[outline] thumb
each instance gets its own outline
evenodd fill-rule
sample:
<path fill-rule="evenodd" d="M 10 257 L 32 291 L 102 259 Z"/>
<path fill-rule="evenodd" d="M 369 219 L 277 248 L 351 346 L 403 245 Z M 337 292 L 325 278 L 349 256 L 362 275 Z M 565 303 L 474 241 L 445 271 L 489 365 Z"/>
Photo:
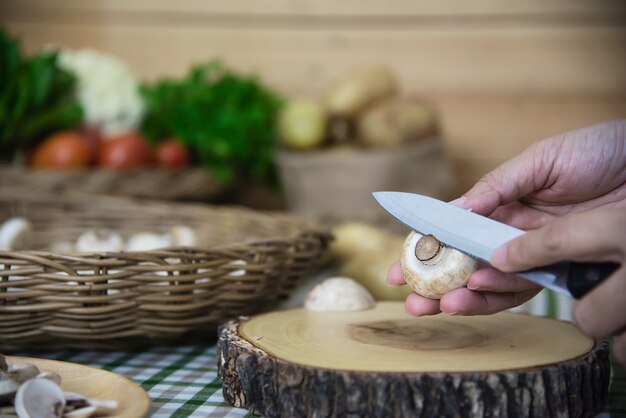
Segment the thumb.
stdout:
<path fill-rule="evenodd" d="M 499 207 L 515 201 L 533 192 L 544 188 L 548 184 L 557 153 L 563 138 L 553 137 L 533 144 L 523 152 L 485 175 L 467 192 L 461 197 L 451 202 L 451 203 L 485 216 L 489 216 Z"/>
<path fill-rule="evenodd" d="M 617 209 L 598 209 L 557 218 L 538 229 L 530 231 L 521 236 L 510 241 L 494 251 L 491 261 L 494 266 L 503 272 L 513 272 L 526 270 L 568 260 L 579 261 L 609 261 L 620 262 L 623 255 L 623 226 L 626 222 L 626 214 L 621 207 Z"/>

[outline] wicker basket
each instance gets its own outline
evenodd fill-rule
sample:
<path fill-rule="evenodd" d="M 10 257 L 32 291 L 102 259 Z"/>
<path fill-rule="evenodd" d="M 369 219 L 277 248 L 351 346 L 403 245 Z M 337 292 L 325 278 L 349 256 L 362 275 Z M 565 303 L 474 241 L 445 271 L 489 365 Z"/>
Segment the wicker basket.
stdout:
<path fill-rule="evenodd" d="M 207 201 L 225 189 L 224 185 L 218 181 L 208 169 L 200 167 L 196 167 L 179 170 L 169 170 L 153 168 L 146 168 L 130 170 L 113 170 L 95 169 L 73 170 L 56 170 L 34 169 L 23 166 L 0 164 L 0 177 L 5 184 L 9 184 L 39 193 L 46 194 L 70 191 L 78 191 L 101 194 L 110 194 L 122 196 L 149 198 L 164 200 L 190 200 Z"/>
<path fill-rule="evenodd" d="M 380 149 L 339 148 L 309 152 L 282 151 L 278 158 L 281 175 L 285 188 L 289 209 L 300 215 L 314 218 L 326 223 L 331 224 L 357 220 L 377 225 L 398 232 L 406 232 L 405 228 L 379 206 L 370 194 L 375 191 L 392 190 L 418 193 L 441 199 L 448 199 L 454 196 L 455 188 L 448 162 L 446 158 L 442 141 L 438 138 L 430 138 L 414 142 L 401 147 Z"/>
<path fill-rule="evenodd" d="M 117 348 L 143 345 L 151 341 L 179 341 L 191 332 L 202 330 L 214 333 L 216 325 L 241 315 L 251 314 L 267 309 L 287 296 L 303 276 L 313 272 L 324 255 L 330 236 L 307 223 L 283 214 L 264 214 L 241 208 L 146 202 L 114 197 L 96 197 L 74 194 L 44 199 L 0 189 L 0 220 L 15 216 L 24 216 L 34 225 L 33 251 L 0 251 L 0 349 L 27 347 Z M 116 230 L 125 236 L 141 231 L 162 231 L 180 224 L 194 228 L 201 242 L 195 248 L 175 248 L 144 252 L 56 254 L 46 250 L 51 243 L 75 240 L 85 229 L 104 228 Z"/>

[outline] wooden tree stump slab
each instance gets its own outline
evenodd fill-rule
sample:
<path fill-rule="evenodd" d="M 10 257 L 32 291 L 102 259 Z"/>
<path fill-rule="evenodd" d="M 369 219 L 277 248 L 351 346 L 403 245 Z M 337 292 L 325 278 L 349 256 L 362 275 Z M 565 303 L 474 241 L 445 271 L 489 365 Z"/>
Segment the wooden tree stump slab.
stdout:
<path fill-rule="evenodd" d="M 298 310 L 275 312 L 231 322 L 221 327 L 217 347 L 218 369 L 223 385 L 224 398 L 230 403 L 267 417 L 591 417 L 607 402 L 610 373 L 607 343 L 593 341 L 583 335 L 571 324 L 550 319 L 507 313 L 486 316 L 462 317 L 443 315 L 419 318 L 407 316 L 400 302 L 385 302 L 368 311 L 323 313 Z"/>

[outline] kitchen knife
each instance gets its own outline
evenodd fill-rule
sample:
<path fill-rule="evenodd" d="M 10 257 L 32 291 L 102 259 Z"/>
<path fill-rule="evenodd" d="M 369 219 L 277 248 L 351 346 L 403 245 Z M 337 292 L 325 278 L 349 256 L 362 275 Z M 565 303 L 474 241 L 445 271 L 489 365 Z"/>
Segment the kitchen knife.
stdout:
<path fill-rule="evenodd" d="M 494 250 L 509 241 L 525 233 L 524 231 L 438 200 L 416 194 L 400 192 L 376 192 L 372 195 L 384 209 L 406 226 L 424 235 L 431 234 L 444 244 L 489 264 Z M 614 263 L 563 262 L 536 269 L 515 273 L 526 279 L 562 294 L 579 299 L 613 273 L 620 266 Z"/>

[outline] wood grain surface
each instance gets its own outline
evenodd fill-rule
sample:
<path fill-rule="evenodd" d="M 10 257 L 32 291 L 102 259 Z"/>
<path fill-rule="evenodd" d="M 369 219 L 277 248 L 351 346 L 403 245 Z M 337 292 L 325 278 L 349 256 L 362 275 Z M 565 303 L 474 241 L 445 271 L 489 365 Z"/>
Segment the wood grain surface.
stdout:
<path fill-rule="evenodd" d="M 353 67 L 370 63 L 386 63 L 395 71 L 405 94 L 418 95 L 434 103 L 440 117 L 446 149 L 454 165 L 458 191 L 464 190 L 490 169 L 537 140 L 575 128 L 626 116 L 626 3 L 618 0 L 586 1 L 511 1 L 483 0 L 468 3 L 462 0 L 448 0 L 435 2 L 402 0 L 388 4 L 372 0 L 359 1 L 269 0 L 261 3 L 249 0 L 226 1 L 108 0 L 81 1 L 77 0 L 5 0 L 0 3 L 0 24 L 21 36 L 29 52 L 51 43 L 77 48 L 97 48 L 121 56 L 142 79 L 183 75 L 191 64 L 218 57 L 241 71 L 259 73 L 267 83 L 289 96 L 321 97 L 331 81 Z"/>
<path fill-rule="evenodd" d="M 585 337 L 569 323 L 514 314 L 500 314 L 483 317 L 453 317 L 441 315 L 429 318 L 412 318 L 405 313 L 401 302 L 386 302 L 369 311 L 334 313 L 312 313 L 296 310 L 271 313 L 228 323 L 221 327 L 217 348 L 218 372 L 223 384 L 224 398 L 234 405 L 268 417 L 359 417 L 382 416 L 407 417 L 590 417 L 599 411 L 607 401 L 610 372 L 607 342 L 594 342 Z"/>

